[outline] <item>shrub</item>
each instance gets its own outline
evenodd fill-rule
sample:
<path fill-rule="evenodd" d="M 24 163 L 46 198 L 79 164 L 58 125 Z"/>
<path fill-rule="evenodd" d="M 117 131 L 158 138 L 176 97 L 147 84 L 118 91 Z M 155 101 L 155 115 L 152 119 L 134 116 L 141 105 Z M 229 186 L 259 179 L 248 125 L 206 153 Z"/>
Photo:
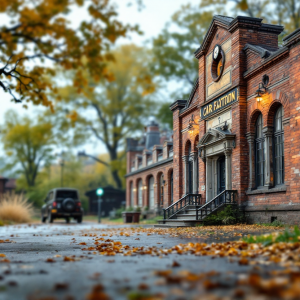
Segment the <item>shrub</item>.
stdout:
<path fill-rule="evenodd" d="M 248 243 L 261 243 L 265 246 L 268 246 L 274 243 L 284 242 L 289 243 L 295 243 L 299 242 L 300 235 L 300 231 L 299 227 L 295 226 L 293 231 L 289 231 L 287 228 L 283 233 L 276 233 L 267 235 L 255 236 L 248 236 L 243 238 L 243 242 L 244 241 Z"/>
<path fill-rule="evenodd" d="M 123 207 L 120 208 L 115 211 L 115 219 L 122 218 L 122 214 L 125 210 L 125 208 Z"/>
<path fill-rule="evenodd" d="M 0 202 L 0 219 L 5 222 L 25 223 L 30 221 L 33 212 L 32 208 L 32 204 L 28 202 L 28 199 L 24 198 L 22 194 L 7 193 L 2 196 L 2 198 Z"/>
<path fill-rule="evenodd" d="M 243 212 L 241 212 L 237 206 L 233 206 L 229 205 L 230 206 L 227 206 L 222 210 L 212 214 L 208 216 L 203 220 L 203 224 L 206 225 L 221 225 L 225 224 L 226 225 L 238 223 L 243 223 L 245 222 L 245 218 Z"/>
<path fill-rule="evenodd" d="M 284 227 L 285 225 L 284 223 L 278 220 L 276 220 L 271 223 L 263 223 L 259 224 L 259 225 L 267 227 Z"/>

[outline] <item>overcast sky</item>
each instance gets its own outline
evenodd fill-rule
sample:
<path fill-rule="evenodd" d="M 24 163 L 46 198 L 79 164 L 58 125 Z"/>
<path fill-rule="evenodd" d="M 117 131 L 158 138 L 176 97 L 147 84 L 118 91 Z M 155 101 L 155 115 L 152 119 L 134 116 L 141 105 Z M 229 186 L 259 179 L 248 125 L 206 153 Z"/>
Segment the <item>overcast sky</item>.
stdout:
<path fill-rule="evenodd" d="M 144 8 L 139 12 L 136 5 L 129 7 L 126 4 L 130 1 L 122 0 L 115 0 L 119 8 L 119 18 L 124 23 L 139 24 L 141 29 L 145 34 L 141 36 L 136 34 L 133 34 L 130 40 L 122 40 L 121 43 L 127 43 L 131 42 L 140 45 L 142 45 L 145 40 L 148 40 L 158 35 L 164 26 L 164 24 L 170 20 L 172 14 L 179 9 L 181 5 L 189 3 L 198 4 L 200 0 L 144 0 Z M 3 123 L 3 119 L 5 112 L 9 109 L 13 109 L 22 114 L 30 114 L 30 110 L 37 109 L 30 104 L 28 110 L 22 109 L 22 104 L 11 103 L 9 95 L 0 90 L 1 103 L 0 106 L 0 123 Z M 72 17 L 74 23 L 82 18 L 82 11 L 80 11 Z M 93 150 L 94 153 L 105 152 L 105 149 L 99 144 L 96 151 Z M 96 149 L 90 145 L 86 145 L 85 150 Z"/>

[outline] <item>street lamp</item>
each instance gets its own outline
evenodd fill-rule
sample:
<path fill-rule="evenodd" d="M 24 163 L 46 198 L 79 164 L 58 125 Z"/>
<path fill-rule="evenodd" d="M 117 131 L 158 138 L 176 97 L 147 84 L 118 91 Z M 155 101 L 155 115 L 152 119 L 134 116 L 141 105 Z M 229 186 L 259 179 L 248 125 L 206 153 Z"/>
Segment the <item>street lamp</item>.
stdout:
<path fill-rule="evenodd" d="M 101 223 L 101 204 L 102 200 L 101 197 L 104 193 L 104 192 L 103 188 L 98 188 L 96 191 L 96 193 L 98 197 L 98 223 Z"/>

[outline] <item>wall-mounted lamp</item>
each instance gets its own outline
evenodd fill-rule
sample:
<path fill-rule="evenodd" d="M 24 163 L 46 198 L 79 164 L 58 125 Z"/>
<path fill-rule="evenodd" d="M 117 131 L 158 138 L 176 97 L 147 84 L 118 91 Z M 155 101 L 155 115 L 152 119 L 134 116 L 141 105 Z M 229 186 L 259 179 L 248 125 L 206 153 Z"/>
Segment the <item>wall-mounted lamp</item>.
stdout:
<path fill-rule="evenodd" d="M 257 102 L 261 102 L 262 100 L 262 95 L 266 93 L 267 91 L 267 86 L 269 82 L 269 77 L 268 75 L 264 75 L 262 79 L 262 82 L 259 83 L 259 86 L 257 92 L 256 90 L 256 95 L 255 97 L 257 101 Z"/>
<path fill-rule="evenodd" d="M 136 190 L 136 188 L 133 188 L 134 193 Z"/>

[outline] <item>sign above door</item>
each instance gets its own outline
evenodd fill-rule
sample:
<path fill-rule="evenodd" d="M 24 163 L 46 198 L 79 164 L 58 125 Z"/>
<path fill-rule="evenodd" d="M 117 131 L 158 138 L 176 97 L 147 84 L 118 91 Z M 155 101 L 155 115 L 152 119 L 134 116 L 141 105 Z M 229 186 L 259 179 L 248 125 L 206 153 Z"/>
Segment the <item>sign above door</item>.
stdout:
<path fill-rule="evenodd" d="M 202 106 L 200 112 L 200 116 L 202 120 L 206 119 L 225 108 L 229 106 L 233 103 L 238 101 L 239 95 L 239 93 L 238 86 L 225 94 L 206 104 Z"/>

